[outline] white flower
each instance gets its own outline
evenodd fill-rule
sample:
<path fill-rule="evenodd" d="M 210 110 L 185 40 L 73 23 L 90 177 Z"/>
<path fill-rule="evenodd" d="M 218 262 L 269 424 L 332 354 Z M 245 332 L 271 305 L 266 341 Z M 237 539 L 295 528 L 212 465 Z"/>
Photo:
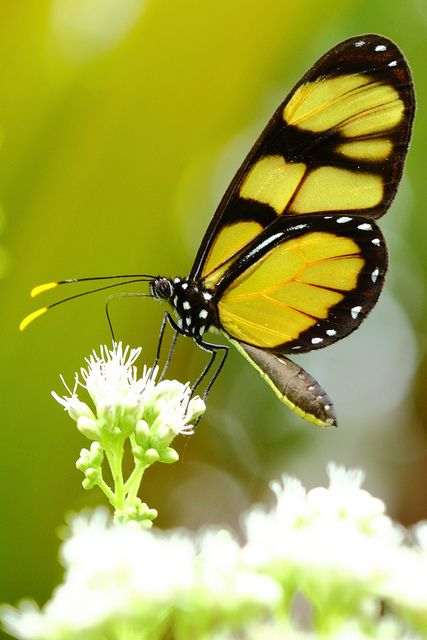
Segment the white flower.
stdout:
<path fill-rule="evenodd" d="M 415 621 L 418 627 L 427 635 L 427 523 L 423 522 L 414 527 L 415 546 L 409 547 L 402 547 L 393 564 L 391 577 L 387 585 L 386 594 L 400 610 L 404 611 L 406 616 Z"/>
<path fill-rule="evenodd" d="M 198 397 L 190 399 L 191 391 L 188 384 L 166 380 L 156 383 L 155 379 L 158 373 L 158 369 L 143 368 L 142 376 L 138 377 L 137 369 L 135 363 L 141 352 L 141 348 L 123 347 L 122 343 L 114 343 L 112 349 L 102 344 L 99 350 L 99 355 L 94 351 L 86 360 L 87 366 L 80 369 L 80 374 L 75 374 L 75 384 L 72 390 L 64 383 L 69 395 L 60 396 L 52 391 L 53 397 L 59 402 L 76 422 L 80 431 L 92 440 L 101 440 L 112 435 L 125 436 L 134 432 L 137 423 L 142 419 L 146 420 L 161 449 L 167 446 L 178 433 L 191 434 L 193 431 L 192 423 L 205 411 L 205 403 Z M 79 387 L 87 391 L 95 407 L 94 411 L 84 402 L 79 399 L 77 392 Z"/>
<path fill-rule="evenodd" d="M 381 594 L 391 570 L 392 563 L 401 542 L 401 532 L 384 513 L 384 504 L 359 487 L 363 477 L 360 472 L 346 472 L 341 468 L 329 467 L 330 489 L 317 488 L 307 492 L 295 480 L 284 477 L 281 484 L 274 484 L 277 503 L 274 509 L 269 512 L 259 508 L 251 513 L 246 520 L 247 544 L 244 552 L 248 563 L 270 573 L 283 582 L 291 596 L 295 588 L 301 590 L 319 602 L 325 598 L 335 600 L 338 606 L 341 598 L 354 602 L 355 606 L 362 605 L 362 597 Z"/>
<path fill-rule="evenodd" d="M 384 513 L 384 505 L 361 488 L 362 474 L 330 467 L 330 489 L 306 491 L 295 479 L 287 478 L 275 484 L 276 506 L 269 511 L 258 507 L 246 517 L 247 542 L 241 545 L 232 534 L 223 530 L 208 530 L 199 535 L 147 531 L 133 523 L 113 525 L 104 510 L 72 518 L 71 533 L 63 545 L 61 555 L 65 570 L 65 580 L 42 610 L 27 601 L 17 608 L 3 607 L 2 620 L 9 632 L 24 640 L 68 640 L 117 636 L 114 629 L 127 629 L 129 637 L 209 637 L 219 640 L 236 637 L 267 640 L 314 640 L 320 636 L 334 640 L 401 640 L 420 640 L 427 637 L 427 523 L 415 530 L 415 544 L 410 547 L 403 544 L 401 530 Z M 311 631 L 303 632 L 296 623 L 294 605 L 298 600 L 311 606 Z M 384 617 L 381 612 L 384 601 L 390 614 Z"/>
<path fill-rule="evenodd" d="M 198 543 L 199 553 L 197 557 L 198 577 L 198 597 L 202 607 L 209 610 L 215 609 L 232 612 L 235 616 L 237 610 L 247 607 L 261 609 L 265 608 L 271 609 L 279 604 L 281 597 L 281 590 L 277 582 L 270 578 L 249 569 L 243 562 L 241 547 L 227 530 L 204 532 Z"/>
<path fill-rule="evenodd" d="M 198 397 L 190 399 L 191 392 L 188 384 L 184 385 L 176 380 L 164 380 L 156 385 L 153 382 L 147 386 L 144 398 L 144 410 L 143 417 L 149 422 L 150 416 L 152 420 L 152 434 L 163 440 L 171 439 L 180 433 L 189 435 L 193 434 L 193 427 L 191 423 L 205 411 L 205 403 Z"/>
<path fill-rule="evenodd" d="M 17 611 L 9 608 L 4 611 L 3 620 L 10 632 L 21 638 L 30 640 L 67 639 L 75 639 L 81 633 L 102 629 L 113 623 L 129 621 L 154 624 L 161 621 L 172 604 L 179 606 L 179 602 L 194 583 L 194 546 L 190 538 L 177 534 L 165 534 L 148 532 L 132 524 L 113 525 L 106 511 L 99 509 L 90 516 L 82 515 L 74 518 L 71 523 L 71 536 L 63 545 L 61 556 L 66 570 L 64 582 L 54 593 L 52 598 L 41 612 L 31 603 L 23 603 Z"/>

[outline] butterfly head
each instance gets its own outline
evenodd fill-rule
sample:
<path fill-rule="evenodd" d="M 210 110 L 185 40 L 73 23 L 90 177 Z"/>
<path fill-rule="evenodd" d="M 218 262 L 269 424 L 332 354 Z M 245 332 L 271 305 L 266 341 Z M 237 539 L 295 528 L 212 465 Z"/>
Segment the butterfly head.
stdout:
<path fill-rule="evenodd" d="M 177 277 L 173 279 L 162 277 L 157 277 L 150 284 L 150 290 L 153 297 L 160 300 L 167 300 L 171 305 L 178 319 L 177 324 L 182 333 L 195 338 L 200 338 L 208 328 L 217 324 L 215 320 L 216 316 L 215 304 L 213 300 L 213 293 L 201 287 L 195 282 L 188 279 L 184 279 Z"/>

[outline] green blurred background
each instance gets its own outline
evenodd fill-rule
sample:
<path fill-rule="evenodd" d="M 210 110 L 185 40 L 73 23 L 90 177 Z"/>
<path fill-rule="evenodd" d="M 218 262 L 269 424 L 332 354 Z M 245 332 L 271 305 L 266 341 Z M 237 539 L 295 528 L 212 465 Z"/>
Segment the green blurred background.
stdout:
<path fill-rule="evenodd" d="M 335 401 L 340 429 L 323 432 L 291 415 L 239 355 L 233 352 L 209 399 L 208 411 L 195 436 L 180 443 L 181 462 L 170 467 L 160 465 L 147 474 L 143 499 L 160 510 L 159 527 L 184 526 L 195 528 L 207 522 L 238 526 L 240 514 L 257 500 L 268 500 L 268 481 L 285 471 L 296 475 L 308 486 L 325 482 L 325 464 L 330 460 L 368 470 L 367 488 L 386 501 L 391 514 L 407 525 L 427 516 L 427 383 L 426 335 L 427 235 L 425 159 L 426 115 L 427 4 L 420 0 L 399 1 L 235 0 L 2 0 L 0 7 L 0 126 L 3 144 L 0 154 L 1 245 L 1 341 L 0 345 L 1 449 L 0 599 L 12 602 L 28 594 L 43 602 L 60 578 L 56 531 L 66 512 L 102 501 L 97 492 L 84 493 L 74 463 L 85 441 L 50 395 L 51 388 L 61 393 L 60 372 L 69 380 L 92 348 L 110 340 L 104 309 L 105 294 L 87 297 L 50 312 L 22 334 L 16 329 L 20 319 L 39 304 L 27 296 L 32 285 L 58 278 L 124 273 L 187 274 L 204 231 L 225 188 L 269 116 L 304 71 L 327 49 L 349 36 L 375 31 L 398 41 L 413 69 L 419 105 L 413 140 L 401 189 L 389 215 L 381 222 L 390 247 L 390 271 L 380 303 L 360 331 L 335 346 L 300 359 L 321 382 Z M 163 307 L 135 298 L 116 301 L 111 309 L 117 337 L 133 345 L 143 344 L 146 361 L 153 357 Z M 204 359 L 190 340 L 182 340 L 172 373 L 184 381 L 194 376 Z M 54 301 L 56 290 L 39 302 Z M 64 295 L 80 290 L 70 287 Z"/>

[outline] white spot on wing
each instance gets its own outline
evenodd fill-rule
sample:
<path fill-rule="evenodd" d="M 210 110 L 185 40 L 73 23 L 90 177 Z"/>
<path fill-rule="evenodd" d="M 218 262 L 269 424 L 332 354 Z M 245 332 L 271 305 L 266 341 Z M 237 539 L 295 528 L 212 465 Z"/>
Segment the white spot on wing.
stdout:
<path fill-rule="evenodd" d="M 186 321 L 187 326 L 190 326 L 191 324 L 191 317 L 186 317 L 185 321 Z"/>
<path fill-rule="evenodd" d="M 377 245 L 375 246 L 380 246 L 380 239 L 376 238 L 372 240 L 372 244 Z"/>
<path fill-rule="evenodd" d="M 331 337 L 335 336 L 337 332 L 335 331 L 337 330 L 331 329 L 327 329 L 326 332 L 327 335 Z"/>
<path fill-rule="evenodd" d="M 311 339 L 311 343 L 314 344 L 318 344 L 322 342 L 323 342 L 323 338 L 319 337 L 315 337 Z"/>
<path fill-rule="evenodd" d="M 191 305 L 190 304 L 188 301 L 184 301 L 183 304 L 183 309 L 185 310 L 189 310 Z"/>
<path fill-rule="evenodd" d="M 351 217 L 345 216 L 343 216 L 337 219 L 337 223 L 345 223 L 351 221 Z"/>
<path fill-rule="evenodd" d="M 386 51 L 386 46 L 384 45 L 378 45 L 375 47 L 375 51 L 377 52 Z"/>
<path fill-rule="evenodd" d="M 361 47 L 365 45 L 365 41 L 363 40 L 361 40 L 354 43 L 355 48 L 356 47 Z"/>
<path fill-rule="evenodd" d="M 186 290 L 188 287 L 188 283 L 184 282 L 181 286 L 183 290 Z"/>
<path fill-rule="evenodd" d="M 199 317 L 202 319 L 206 319 L 208 315 L 208 311 L 206 309 L 202 309 L 199 313 Z"/>
<path fill-rule="evenodd" d="M 178 277 L 177 276 L 174 280 L 175 285 L 176 284 L 180 282 L 180 278 Z"/>
<path fill-rule="evenodd" d="M 212 298 L 212 294 L 211 294 L 207 292 L 203 292 L 203 296 L 205 300 L 210 300 Z"/>
<path fill-rule="evenodd" d="M 393 61 L 388 64 L 389 67 L 393 67 L 397 66 L 397 61 Z"/>
<path fill-rule="evenodd" d="M 372 225 L 368 223 L 359 224 L 357 228 L 361 230 L 367 230 L 365 231 L 372 230 Z"/>
<path fill-rule="evenodd" d="M 357 319 L 358 316 L 362 308 L 361 306 L 356 306 L 351 309 L 351 315 L 353 319 Z"/>
<path fill-rule="evenodd" d="M 371 275 L 371 279 L 374 284 L 377 280 L 379 273 L 379 267 L 375 268 Z"/>
<path fill-rule="evenodd" d="M 332 219 L 333 216 L 324 216 L 324 218 L 325 220 Z"/>
<path fill-rule="evenodd" d="M 173 299 L 173 304 L 176 308 L 178 301 L 178 299 L 176 295 Z"/>

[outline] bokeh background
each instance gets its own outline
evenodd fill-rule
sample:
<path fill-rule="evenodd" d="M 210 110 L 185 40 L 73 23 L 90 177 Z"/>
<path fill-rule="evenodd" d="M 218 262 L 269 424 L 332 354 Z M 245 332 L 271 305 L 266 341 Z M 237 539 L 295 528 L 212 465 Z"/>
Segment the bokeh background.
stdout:
<path fill-rule="evenodd" d="M 91 349 L 110 340 L 104 309 L 105 293 L 87 297 L 55 309 L 21 334 L 17 328 L 20 319 L 39 304 L 27 295 L 32 285 L 59 278 L 138 272 L 186 276 L 212 213 L 234 172 L 272 112 L 304 71 L 327 49 L 351 35 L 377 31 L 399 42 L 413 69 L 419 106 L 405 174 L 398 197 L 382 223 L 390 249 L 390 271 L 381 301 L 361 329 L 344 341 L 300 360 L 333 397 L 341 425 L 334 431 L 319 430 L 292 415 L 237 353 L 232 353 L 210 397 L 208 411 L 194 436 L 180 441 L 181 461 L 170 467 L 160 465 L 147 474 L 142 497 L 160 512 L 158 526 L 196 528 L 208 522 L 238 527 L 239 515 L 256 501 L 269 500 L 268 482 L 283 472 L 295 474 L 308 486 L 324 483 L 328 460 L 366 469 L 368 489 L 386 501 L 390 513 L 406 525 L 427 517 L 427 319 L 426 112 L 427 6 L 423 0 L 361 0 L 357 1 L 223 0 L 1 0 L 0 5 L 0 203 L 1 340 L 0 345 L 0 600 L 11 602 L 30 594 L 43 604 L 60 577 L 56 531 L 66 512 L 102 502 L 98 492 L 84 493 L 74 463 L 85 441 L 50 395 L 51 388 L 61 393 L 60 372 L 70 381 Z M 117 337 L 133 345 L 142 344 L 146 361 L 152 361 L 163 307 L 146 299 L 116 300 L 110 308 Z M 193 378 L 202 365 L 203 357 L 189 340 L 181 340 L 172 371 L 182 381 Z M 41 304 L 85 289 L 72 286 L 46 294 Z"/>

